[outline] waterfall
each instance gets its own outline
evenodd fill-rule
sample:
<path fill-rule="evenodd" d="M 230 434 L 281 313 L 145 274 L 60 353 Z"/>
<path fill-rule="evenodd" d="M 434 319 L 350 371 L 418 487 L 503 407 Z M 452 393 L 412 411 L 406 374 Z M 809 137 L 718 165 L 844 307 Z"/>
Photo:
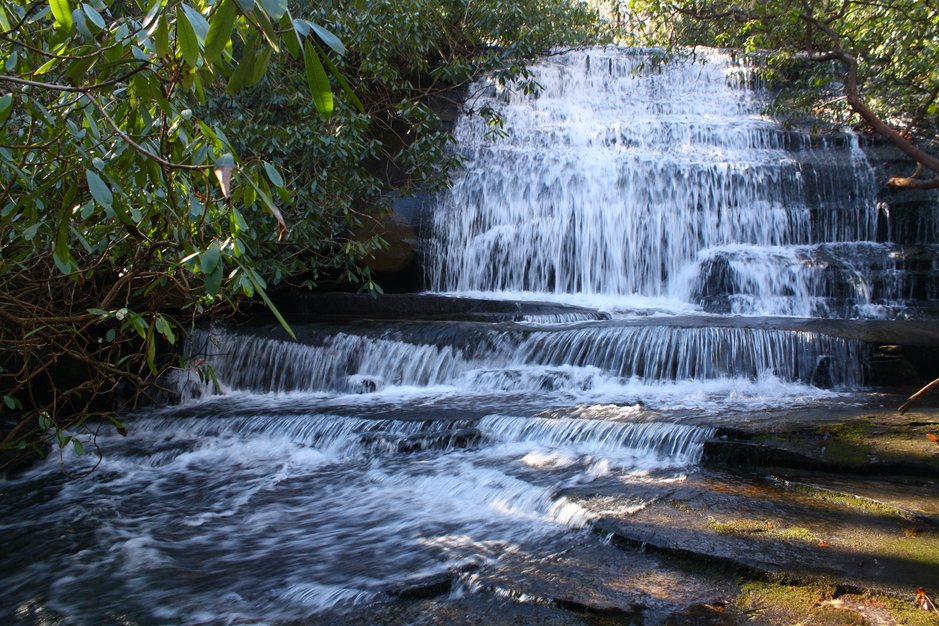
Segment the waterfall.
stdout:
<path fill-rule="evenodd" d="M 491 105 L 504 113 L 506 137 L 493 142 L 483 119 L 462 117 L 454 134 L 466 165 L 435 211 L 435 247 L 429 260 L 431 289 L 446 293 L 479 293 L 632 296 L 663 299 L 717 313 L 833 317 L 885 316 L 891 311 L 872 304 L 903 305 L 872 289 L 873 272 L 892 256 L 888 249 L 868 260 L 876 236 L 878 212 L 873 171 L 852 134 L 821 141 L 786 130 L 759 114 L 769 95 L 751 87 L 742 70 L 726 55 L 711 53 L 705 62 L 677 61 L 652 72 L 638 72 L 649 52 L 589 49 L 550 58 L 533 68 L 541 90 L 531 96 L 479 81 L 474 106 Z"/>
<path fill-rule="evenodd" d="M 781 128 L 759 114 L 766 94 L 749 86 L 733 60 L 714 52 L 704 63 L 667 63 L 651 73 L 637 73 L 649 52 L 592 48 L 549 57 L 532 67 L 542 90 L 527 96 L 480 80 L 468 106 L 492 105 L 504 112 L 507 137 L 492 142 L 478 117 L 461 118 L 454 134 L 466 167 L 437 201 L 428 265 L 432 289 L 459 296 L 540 301 L 524 314 L 463 320 L 428 315 L 393 321 L 311 321 L 283 306 L 298 340 L 268 321 L 196 330 L 187 337 L 187 362 L 161 381 L 174 401 L 120 414 L 124 429 L 75 430 L 86 454 L 77 456 L 72 446 L 4 485 L 0 506 L 1 621 L 28 624 L 182 624 L 395 623 L 417 615 L 396 610 L 418 606 L 425 622 L 452 622 L 446 608 L 488 588 L 466 582 L 474 577 L 516 580 L 564 564 L 559 555 L 586 547 L 601 560 L 611 547 L 584 530 L 610 511 L 629 515 L 680 489 L 692 492 L 705 445 L 722 425 L 830 416 L 847 405 L 867 401 L 863 389 L 870 344 L 832 334 L 861 323 L 794 319 L 810 317 L 903 317 L 913 299 L 937 299 L 938 247 L 910 221 L 884 242 L 872 173 L 855 137 L 845 134 L 823 141 Z M 407 605 L 412 597 L 453 583 L 453 592 Z"/>

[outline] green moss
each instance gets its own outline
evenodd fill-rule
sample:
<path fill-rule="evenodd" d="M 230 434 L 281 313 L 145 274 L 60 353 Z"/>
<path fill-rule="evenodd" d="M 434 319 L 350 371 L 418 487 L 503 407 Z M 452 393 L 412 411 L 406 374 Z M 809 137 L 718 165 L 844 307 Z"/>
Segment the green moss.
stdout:
<path fill-rule="evenodd" d="M 723 521 L 719 521 L 712 517 L 708 517 L 707 522 L 707 527 L 717 533 L 724 535 L 747 535 L 766 532 L 770 527 L 769 522 L 743 519 L 738 519 Z"/>
<path fill-rule="evenodd" d="M 756 623 L 786 623 L 793 624 L 806 621 L 820 605 L 820 603 L 832 597 L 833 590 L 830 586 L 821 584 L 790 585 L 756 582 L 748 582 L 743 585 L 739 594 L 732 604 L 735 612 L 748 614 Z"/>
<path fill-rule="evenodd" d="M 794 527 L 790 528 L 782 529 L 772 531 L 772 535 L 781 539 L 801 541 L 816 544 L 820 542 L 821 538 L 815 533 L 808 529 L 799 527 Z"/>
<path fill-rule="evenodd" d="M 735 613 L 748 616 L 745 623 L 766 625 L 787 624 L 801 624 L 805 626 L 855 625 L 862 626 L 869 624 L 859 612 L 834 606 L 829 603 L 835 596 L 836 590 L 833 585 L 822 582 L 815 582 L 802 585 L 792 585 L 749 581 L 743 584 L 731 607 Z M 914 604 L 912 596 L 907 600 L 879 594 L 841 596 L 842 600 L 850 599 L 853 604 L 866 605 L 873 611 L 886 610 L 897 623 L 906 626 L 937 626 L 936 615 L 921 609 Z"/>
<path fill-rule="evenodd" d="M 921 532 L 910 536 L 901 537 L 885 542 L 884 547 L 884 553 L 893 557 L 906 559 L 922 565 L 928 567 L 930 572 L 938 572 L 932 577 L 939 578 L 939 534 L 932 532 Z"/>
<path fill-rule="evenodd" d="M 802 484 L 794 484 L 791 488 L 800 493 L 848 507 L 857 508 L 864 511 L 887 516 L 908 517 L 907 513 L 891 506 L 872 500 L 849 494 L 817 488 Z"/>
<path fill-rule="evenodd" d="M 828 461 L 839 465 L 852 466 L 861 466 L 869 463 L 870 447 L 863 445 L 859 445 L 858 440 L 848 440 L 835 438 L 828 440 L 824 450 L 824 458 Z"/>
<path fill-rule="evenodd" d="M 912 600 L 903 600 L 887 596 L 875 596 L 874 601 L 887 610 L 895 620 L 896 622 L 905 626 L 936 626 L 939 620 L 935 613 L 924 610 L 915 604 Z"/>

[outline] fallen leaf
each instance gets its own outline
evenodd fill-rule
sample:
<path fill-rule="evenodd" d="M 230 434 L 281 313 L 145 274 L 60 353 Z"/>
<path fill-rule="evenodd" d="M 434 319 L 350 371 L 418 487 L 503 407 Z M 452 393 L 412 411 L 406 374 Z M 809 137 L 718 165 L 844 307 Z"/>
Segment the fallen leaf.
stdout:
<path fill-rule="evenodd" d="M 926 438 L 935 443 L 939 444 L 939 437 L 936 435 L 932 433 L 926 433 Z"/>
<path fill-rule="evenodd" d="M 824 541 L 820 541 L 818 545 L 820 546 L 818 547 L 827 547 L 830 545 Z"/>
<path fill-rule="evenodd" d="M 916 590 L 916 604 L 925 610 L 929 610 L 933 607 L 930 599 L 926 593 L 924 588 L 922 586 Z"/>

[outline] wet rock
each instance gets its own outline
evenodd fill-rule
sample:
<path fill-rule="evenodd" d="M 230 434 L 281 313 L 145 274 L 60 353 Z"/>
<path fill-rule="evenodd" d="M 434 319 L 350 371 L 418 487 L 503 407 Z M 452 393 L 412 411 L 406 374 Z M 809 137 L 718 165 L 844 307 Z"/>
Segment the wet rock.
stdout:
<path fill-rule="evenodd" d="M 869 370 L 869 385 L 878 387 L 899 386 L 913 386 L 920 385 L 923 379 L 910 362 L 902 356 L 894 354 L 877 354 L 868 362 Z"/>
<path fill-rule="evenodd" d="M 397 589 L 393 589 L 388 592 L 391 596 L 403 601 L 434 598 L 448 593 L 452 590 L 453 584 L 452 575 L 445 573 L 403 585 Z"/>
<path fill-rule="evenodd" d="M 740 623 L 735 615 L 725 612 L 724 609 L 705 604 L 695 604 L 669 615 L 662 626 L 736 626 Z"/>
<path fill-rule="evenodd" d="M 591 319 L 609 319 L 608 315 L 586 308 L 550 303 L 483 300 L 424 294 L 385 294 L 378 297 L 366 294 L 338 293 L 284 293 L 274 299 L 275 304 L 289 322 L 295 323 L 304 322 L 366 319 L 375 320 L 438 320 L 519 321 L 527 317 L 569 315 L 576 314 Z M 263 308 L 259 307 L 250 311 L 251 317 L 270 315 Z"/>

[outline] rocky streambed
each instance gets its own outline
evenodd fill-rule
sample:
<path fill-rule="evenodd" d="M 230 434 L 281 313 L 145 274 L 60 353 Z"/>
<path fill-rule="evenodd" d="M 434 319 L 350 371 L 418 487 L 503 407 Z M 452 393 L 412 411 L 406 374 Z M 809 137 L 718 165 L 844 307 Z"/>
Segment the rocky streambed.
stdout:
<path fill-rule="evenodd" d="M 684 625 L 939 625 L 939 615 L 927 602 L 939 593 L 939 445 L 926 435 L 939 434 L 939 401 L 934 397 L 903 417 L 887 407 L 860 409 L 854 414 L 806 422 L 803 416 L 719 432 L 709 442 L 700 468 L 667 488 L 652 479 L 647 490 L 635 480 L 618 487 L 566 489 L 562 494 L 592 514 L 591 533 L 576 535 L 563 547 L 536 553 L 493 546 L 499 557 L 463 571 L 401 587 L 397 601 L 334 616 L 336 624 L 516 624 L 561 625 L 587 624 Z M 899 405 L 902 393 L 882 395 L 885 406 Z"/>

